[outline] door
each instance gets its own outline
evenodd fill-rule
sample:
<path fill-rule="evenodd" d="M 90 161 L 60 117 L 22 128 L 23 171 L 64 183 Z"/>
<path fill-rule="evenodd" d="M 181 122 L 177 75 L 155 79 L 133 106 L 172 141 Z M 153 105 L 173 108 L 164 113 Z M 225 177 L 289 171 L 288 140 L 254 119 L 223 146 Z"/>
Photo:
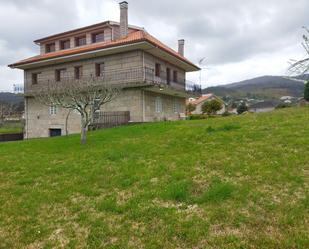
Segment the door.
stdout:
<path fill-rule="evenodd" d="M 170 68 L 166 68 L 166 79 L 168 86 L 170 83 Z"/>
<path fill-rule="evenodd" d="M 49 133 L 50 137 L 59 136 L 61 136 L 61 129 L 49 129 Z"/>

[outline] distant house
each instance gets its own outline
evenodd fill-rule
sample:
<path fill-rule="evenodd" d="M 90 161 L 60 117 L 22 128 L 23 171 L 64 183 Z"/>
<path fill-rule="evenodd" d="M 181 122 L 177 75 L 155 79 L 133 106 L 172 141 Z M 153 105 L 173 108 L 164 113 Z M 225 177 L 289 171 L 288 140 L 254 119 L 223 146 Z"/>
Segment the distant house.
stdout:
<path fill-rule="evenodd" d="M 249 111 L 252 112 L 268 112 L 274 110 L 275 108 L 279 103 L 279 101 L 269 101 L 265 100 L 267 101 L 261 101 L 250 105 L 249 107 Z"/>
<path fill-rule="evenodd" d="M 290 96 L 283 96 L 279 99 L 282 101 L 290 101 L 294 99 L 294 97 Z"/>
<path fill-rule="evenodd" d="M 187 104 L 190 104 L 188 103 L 195 105 L 196 107 L 195 111 L 192 112 L 192 114 L 202 114 L 202 107 L 205 102 L 210 101 L 214 99 L 215 99 L 221 102 L 222 104 L 222 109 L 217 112 L 217 114 L 223 114 L 226 110 L 226 108 L 224 102 L 220 98 L 215 95 L 210 93 L 211 94 L 207 94 L 200 96 L 202 97 L 194 98 L 190 98 L 187 100 Z"/>

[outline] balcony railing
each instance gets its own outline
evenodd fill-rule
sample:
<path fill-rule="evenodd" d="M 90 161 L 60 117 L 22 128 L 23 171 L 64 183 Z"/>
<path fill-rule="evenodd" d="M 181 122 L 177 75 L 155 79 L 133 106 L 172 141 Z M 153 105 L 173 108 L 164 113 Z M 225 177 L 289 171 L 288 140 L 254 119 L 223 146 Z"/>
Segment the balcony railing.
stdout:
<path fill-rule="evenodd" d="M 101 72 L 101 76 L 87 75 L 82 75 L 79 79 L 75 79 L 75 75 L 67 72 L 62 74 L 60 78 L 60 83 L 66 84 L 64 82 L 75 81 L 90 81 L 96 84 L 114 84 L 126 86 L 130 87 L 130 86 L 153 85 L 166 85 L 172 88 L 183 91 L 187 91 L 191 93 L 199 94 L 201 91 L 200 85 L 190 84 L 186 84 L 185 79 L 178 77 L 177 82 L 173 82 L 171 77 L 168 81 L 165 72 L 161 72 L 159 77 L 155 76 L 155 72 L 153 68 L 147 67 L 137 67 L 135 68 L 131 68 L 110 70 Z M 45 79 L 38 79 L 38 84 L 28 84 L 25 89 L 25 93 L 29 93 L 43 88 L 48 85 L 55 82 L 55 80 Z"/>

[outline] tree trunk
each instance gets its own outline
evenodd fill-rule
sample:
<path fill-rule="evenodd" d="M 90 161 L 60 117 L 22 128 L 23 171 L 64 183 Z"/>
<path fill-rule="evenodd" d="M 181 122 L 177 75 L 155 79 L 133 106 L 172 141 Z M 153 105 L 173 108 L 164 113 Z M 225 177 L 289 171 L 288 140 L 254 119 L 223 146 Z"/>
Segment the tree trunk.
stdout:
<path fill-rule="evenodd" d="M 86 142 L 86 127 L 82 126 L 81 131 L 81 135 L 80 142 L 81 144 L 85 144 Z"/>
<path fill-rule="evenodd" d="M 85 118 L 83 117 L 82 116 L 81 123 L 81 133 L 80 142 L 81 144 L 85 144 L 86 142 L 86 136 L 88 125 L 87 126 L 87 121 L 83 119 Z"/>
<path fill-rule="evenodd" d="M 68 136 L 68 119 L 70 114 L 72 110 L 70 108 L 66 117 L 65 126 L 66 136 Z"/>

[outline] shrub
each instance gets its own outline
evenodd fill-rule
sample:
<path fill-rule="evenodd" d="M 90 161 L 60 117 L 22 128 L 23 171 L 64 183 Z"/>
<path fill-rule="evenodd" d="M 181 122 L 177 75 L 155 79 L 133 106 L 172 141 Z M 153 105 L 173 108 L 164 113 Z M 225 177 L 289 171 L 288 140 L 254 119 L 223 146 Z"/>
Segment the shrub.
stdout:
<path fill-rule="evenodd" d="M 228 112 L 228 111 L 224 111 L 226 112 L 222 113 L 223 118 L 224 117 L 232 115 L 233 114 Z"/>
<path fill-rule="evenodd" d="M 187 119 L 191 120 L 195 120 L 204 119 L 208 118 L 208 115 L 202 114 L 193 114 L 187 117 L 189 118 Z"/>
<path fill-rule="evenodd" d="M 304 99 L 307 101 L 309 101 L 309 80 L 308 80 L 305 85 L 304 92 Z"/>
<path fill-rule="evenodd" d="M 244 113 L 244 112 L 248 111 L 248 107 L 245 102 L 241 102 L 238 106 L 237 109 L 237 113 L 240 114 Z"/>
<path fill-rule="evenodd" d="M 285 102 L 278 104 L 276 107 L 276 109 L 287 108 L 293 106 L 289 103 L 283 103 Z"/>
<path fill-rule="evenodd" d="M 222 106 L 222 103 L 219 101 L 215 99 L 208 101 L 203 104 L 202 107 L 202 112 L 205 113 L 210 114 L 208 115 L 215 114 L 217 113 L 217 111 L 221 110 Z"/>

